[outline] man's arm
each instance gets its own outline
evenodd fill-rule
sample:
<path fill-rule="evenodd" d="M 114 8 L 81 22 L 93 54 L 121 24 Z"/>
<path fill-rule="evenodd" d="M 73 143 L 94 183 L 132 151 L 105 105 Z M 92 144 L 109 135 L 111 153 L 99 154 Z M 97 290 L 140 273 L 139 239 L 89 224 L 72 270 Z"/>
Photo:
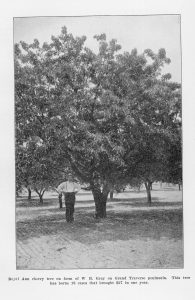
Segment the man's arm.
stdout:
<path fill-rule="evenodd" d="M 61 192 L 65 191 L 65 189 L 64 182 L 62 183 L 57 187 L 57 191 L 60 193 L 63 193 Z"/>

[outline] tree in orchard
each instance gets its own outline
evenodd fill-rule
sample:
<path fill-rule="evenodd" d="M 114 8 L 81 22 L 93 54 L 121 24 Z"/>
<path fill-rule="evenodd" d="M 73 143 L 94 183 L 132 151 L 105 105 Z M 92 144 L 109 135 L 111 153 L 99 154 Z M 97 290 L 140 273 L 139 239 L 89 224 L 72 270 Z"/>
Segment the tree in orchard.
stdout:
<path fill-rule="evenodd" d="M 153 181 L 162 180 L 170 169 L 168 166 L 171 151 L 170 148 L 176 141 L 178 149 L 182 147 L 178 140 L 179 136 L 178 125 L 178 121 L 181 117 L 181 97 L 180 84 L 175 83 L 170 81 L 171 75 L 169 74 L 162 75 L 162 69 L 165 63 L 170 63 L 170 59 L 166 58 L 166 53 L 164 49 L 160 49 L 157 54 L 153 53 L 150 49 L 145 50 L 143 54 L 138 55 L 137 50 L 133 49 L 131 54 L 127 52 L 116 56 L 114 62 L 108 61 L 102 72 L 103 72 L 101 85 L 104 90 L 109 90 L 109 95 L 117 98 L 118 104 L 118 117 L 122 115 L 116 131 L 117 140 L 120 144 L 122 150 L 123 164 L 123 170 L 116 179 L 128 183 L 138 180 L 140 184 L 144 183 L 146 188 L 148 201 L 151 205 L 151 189 Z M 107 45 L 106 41 L 101 37 L 100 49 L 105 50 Z M 110 68 L 110 65 L 114 66 L 114 70 Z"/>
<path fill-rule="evenodd" d="M 16 161 L 16 172 L 17 180 L 20 182 L 21 186 L 28 188 L 29 193 L 31 196 L 31 191 L 33 190 L 38 194 L 41 205 L 43 202 L 43 196 L 46 190 L 50 188 L 55 183 L 57 175 L 58 177 L 60 172 L 56 172 L 49 160 L 47 159 L 45 151 L 45 147 L 38 142 L 37 137 L 36 138 L 32 138 L 24 145 L 17 148 L 16 153 L 17 160 Z"/>
<path fill-rule="evenodd" d="M 126 53 L 125 55 L 119 57 L 119 62 L 123 71 L 120 75 L 121 77 L 121 89 L 123 92 L 123 98 L 126 102 L 126 120 L 121 131 L 124 138 L 124 148 L 126 149 L 124 157 L 127 167 L 127 178 L 129 174 L 129 184 L 136 179 L 140 183 L 144 183 L 146 188 L 148 203 L 151 204 L 151 185 L 153 181 L 162 180 L 167 176 L 167 167 L 170 155 L 170 146 L 173 145 L 178 138 L 177 122 L 178 114 L 180 114 L 181 100 L 180 85 L 170 81 L 170 74 L 162 75 L 161 70 L 165 63 L 170 62 L 164 49 L 160 49 L 158 53 L 154 54 L 151 50 L 145 50 L 143 54 L 138 55 L 136 50 L 133 50 L 131 54 Z M 179 143 L 177 147 L 182 147 Z"/>
<path fill-rule="evenodd" d="M 21 61 L 20 66 L 25 65 L 25 71 L 30 74 L 24 74 L 22 79 L 25 83 L 26 91 L 23 86 L 20 98 L 21 105 L 24 105 L 29 115 L 28 120 L 25 124 L 22 120 L 23 130 L 27 132 L 27 136 L 35 135 L 42 139 L 46 148 L 48 161 L 51 156 L 54 168 L 63 168 L 68 165 L 82 181 L 90 183 L 95 200 L 97 217 L 106 217 L 106 202 L 110 187 L 117 178 L 122 170 L 123 163 L 121 159 L 122 150 L 120 137 L 118 140 L 118 124 L 124 116 L 124 112 L 119 113 L 119 99 L 109 91 L 109 87 L 103 87 L 106 76 L 113 72 L 115 67 L 114 54 L 119 48 L 115 41 L 111 41 L 109 45 L 105 44 L 105 35 L 96 38 L 100 40 L 100 47 L 99 54 L 95 55 L 92 51 L 83 47 L 85 38 L 75 38 L 63 28 L 60 37 L 52 37 L 52 42 L 41 47 L 36 39 L 32 46 L 21 42 L 22 50 L 20 53 L 17 45 L 18 56 Z M 30 101 L 30 105 L 26 104 Z"/>
<path fill-rule="evenodd" d="M 99 43 L 99 53 L 96 55 L 87 49 L 84 57 L 90 57 L 86 68 L 87 80 L 87 85 L 80 99 L 76 94 L 77 101 L 77 105 L 73 104 L 76 117 L 73 126 L 74 129 L 70 138 L 71 147 L 68 149 L 70 165 L 79 178 L 85 182 L 89 183 L 93 194 L 96 210 L 96 217 L 102 218 L 106 217 L 106 205 L 108 194 L 113 187 L 119 180 L 122 175 L 124 164 L 122 158 L 123 150 L 121 138 L 119 134 L 120 124 L 125 116 L 125 111 L 123 110 L 121 100 L 109 89 L 109 82 L 111 79 L 111 74 L 115 72 L 116 65 L 115 60 L 115 54 L 120 48 L 114 39 L 108 45 L 105 39 L 105 35 L 95 36 Z M 78 90 L 77 93 L 82 91 Z"/>
<path fill-rule="evenodd" d="M 55 182 L 57 175 L 60 180 L 59 172 L 61 172 L 62 168 L 58 169 L 54 157 L 56 153 L 50 151 L 52 147 L 56 147 L 56 140 L 54 136 L 57 132 L 58 125 L 56 121 L 53 121 L 52 116 L 55 118 L 55 112 L 52 106 L 52 100 L 50 96 L 50 82 L 47 81 L 46 76 L 50 76 L 47 70 L 47 64 L 45 61 L 44 56 L 37 40 L 34 40 L 34 44 L 28 45 L 24 42 L 15 45 L 15 104 L 16 126 L 16 180 L 17 186 L 24 186 L 28 188 L 29 198 L 31 197 L 31 189 L 33 188 L 39 196 L 42 203 L 43 199 L 43 196 L 45 189 Z"/>

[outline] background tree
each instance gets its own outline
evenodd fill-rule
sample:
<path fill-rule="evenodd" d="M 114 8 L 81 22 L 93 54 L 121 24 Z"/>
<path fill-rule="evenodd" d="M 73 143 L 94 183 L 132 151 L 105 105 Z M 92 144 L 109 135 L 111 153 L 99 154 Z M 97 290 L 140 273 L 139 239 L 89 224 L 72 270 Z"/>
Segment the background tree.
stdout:
<path fill-rule="evenodd" d="M 56 120 L 53 122 L 52 116 L 58 117 L 55 113 L 52 105 L 52 101 L 50 94 L 51 85 L 47 78 L 49 74 L 47 71 L 47 60 L 44 56 L 43 50 L 39 45 L 39 41 L 35 40 L 33 44 L 29 45 L 23 42 L 15 45 L 15 102 L 16 124 L 16 179 L 17 185 L 24 186 L 28 188 L 30 198 L 32 187 L 39 196 L 42 203 L 43 199 L 43 195 L 46 188 L 54 182 L 57 171 L 59 178 L 59 173 L 63 168 L 59 169 L 53 156 L 57 155 L 57 150 L 52 152 L 51 149 L 55 147 L 57 141 L 54 137 L 57 132 L 57 124 Z"/>
<path fill-rule="evenodd" d="M 125 153 L 124 158 L 127 168 L 127 178 L 129 175 L 129 182 L 137 180 L 140 184 L 144 183 L 147 193 L 148 203 L 151 204 L 151 188 L 152 182 L 161 180 L 167 176 L 167 171 L 171 169 L 167 167 L 170 154 L 170 148 L 178 138 L 178 120 L 181 110 L 181 100 L 180 85 L 169 81 L 171 74 L 161 75 L 161 70 L 165 63 L 171 62 L 167 57 L 164 49 L 160 49 L 158 53 L 154 54 L 151 50 L 145 50 L 143 54 L 139 55 L 135 49 L 130 53 L 126 53 L 118 57 L 120 68 L 122 71 L 120 74 L 120 89 L 122 92 L 122 97 L 126 104 L 126 119 L 120 132 L 123 136 Z M 177 142 L 177 146 L 181 149 L 181 144 Z"/>

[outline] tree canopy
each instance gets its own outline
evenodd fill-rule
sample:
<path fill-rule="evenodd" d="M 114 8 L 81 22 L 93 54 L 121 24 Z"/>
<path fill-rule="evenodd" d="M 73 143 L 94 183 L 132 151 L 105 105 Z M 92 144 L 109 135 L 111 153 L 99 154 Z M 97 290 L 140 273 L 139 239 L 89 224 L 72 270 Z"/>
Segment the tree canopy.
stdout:
<path fill-rule="evenodd" d="M 97 217 L 106 217 L 106 201 L 109 191 L 120 182 L 127 184 L 135 179 L 146 184 L 146 190 L 148 184 L 156 180 L 171 180 L 178 177 L 178 171 L 181 167 L 181 97 L 180 84 L 172 82 L 170 73 L 162 75 L 162 69 L 164 65 L 170 63 L 170 59 L 166 57 L 166 49 L 160 49 L 157 54 L 148 48 L 140 55 L 135 48 L 130 52 L 121 52 L 121 47 L 114 38 L 108 43 L 105 34 L 98 35 L 94 37 L 99 45 L 99 52 L 95 53 L 85 46 L 86 37 L 73 37 L 64 26 L 59 36 L 51 38 L 51 42 L 40 45 L 36 38 L 32 44 L 21 42 L 15 45 L 15 75 L 16 137 L 17 153 L 16 157 L 17 181 L 23 178 L 35 186 L 51 184 L 56 180 L 58 172 L 62 172 L 66 169 L 70 170 L 84 183 L 90 184 L 94 196 Z M 175 150 L 178 154 L 175 159 Z M 149 202 L 151 196 L 148 194 Z M 21 168 L 24 163 L 25 167 Z"/>

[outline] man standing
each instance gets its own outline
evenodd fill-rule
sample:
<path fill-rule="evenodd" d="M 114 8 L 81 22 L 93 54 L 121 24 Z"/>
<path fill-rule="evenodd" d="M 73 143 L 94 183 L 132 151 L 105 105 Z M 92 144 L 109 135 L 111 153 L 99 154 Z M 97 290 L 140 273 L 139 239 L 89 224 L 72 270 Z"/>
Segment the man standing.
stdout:
<path fill-rule="evenodd" d="M 66 221 L 69 222 L 73 222 L 74 220 L 73 214 L 74 214 L 75 196 L 76 193 L 81 189 L 80 185 L 75 182 L 73 182 L 73 179 L 72 174 L 68 174 L 68 180 L 60 184 L 57 189 L 59 193 L 63 193 L 65 198 L 66 214 Z"/>

